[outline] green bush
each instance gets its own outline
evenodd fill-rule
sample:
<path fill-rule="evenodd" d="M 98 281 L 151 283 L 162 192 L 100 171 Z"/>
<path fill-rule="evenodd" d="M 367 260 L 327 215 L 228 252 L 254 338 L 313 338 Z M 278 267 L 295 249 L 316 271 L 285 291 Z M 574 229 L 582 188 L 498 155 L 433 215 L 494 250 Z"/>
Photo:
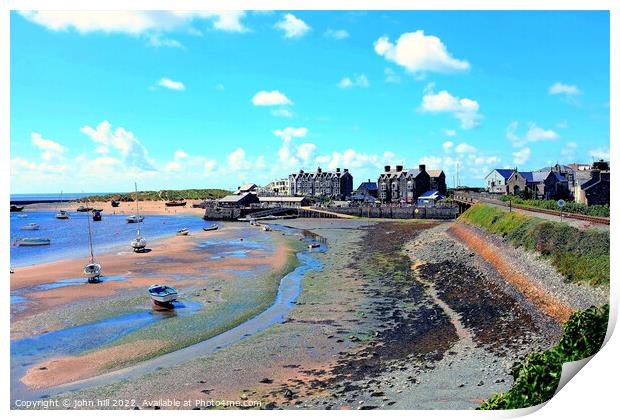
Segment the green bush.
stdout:
<path fill-rule="evenodd" d="M 565 206 L 562 209 L 563 212 L 574 213 L 592 216 L 609 217 L 610 215 L 610 209 L 608 205 L 593 205 L 589 206 L 585 204 L 567 201 Z M 518 196 L 508 195 L 504 195 L 499 198 L 505 202 L 511 201 L 514 204 L 544 209 L 560 211 L 560 208 L 555 200 L 533 199 L 525 199 Z"/>
<path fill-rule="evenodd" d="M 513 409 L 529 407 L 543 403 L 552 398 L 559 384 L 563 363 L 580 360 L 594 355 L 602 346 L 607 329 L 609 314 L 609 305 L 604 305 L 600 308 L 592 307 L 586 310 L 574 312 L 564 326 L 564 331 L 559 343 L 545 352 L 532 354 L 522 363 L 515 366 L 512 372 L 515 382 L 512 388 L 505 393 L 500 393 L 486 401 L 478 408 L 482 410 Z"/>
<path fill-rule="evenodd" d="M 515 212 L 508 212 L 503 209 L 482 204 L 477 204 L 469 209 L 460 216 L 459 220 L 481 227 L 492 233 L 500 235 L 508 240 L 515 246 L 531 251 L 537 251 L 545 258 L 549 259 L 553 266 L 571 282 L 585 282 L 593 285 L 602 284 L 609 284 L 610 274 L 610 241 L 609 232 L 600 231 L 593 229 L 580 230 L 565 223 L 553 222 Z"/>
<path fill-rule="evenodd" d="M 191 200 L 218 199 L 232 193 L 228 191 L 220 189 L 188 189 L 186 190 L 172 190 L 150 191 L 139 191 L 138 196 L 140 201 L 155 200 L 177 200 L 184 199 Z M 78 201 L 84 202 L 118 201 L 134 201 L 136 193 L 129 193 L 115 193 L 84 197 Z"/>

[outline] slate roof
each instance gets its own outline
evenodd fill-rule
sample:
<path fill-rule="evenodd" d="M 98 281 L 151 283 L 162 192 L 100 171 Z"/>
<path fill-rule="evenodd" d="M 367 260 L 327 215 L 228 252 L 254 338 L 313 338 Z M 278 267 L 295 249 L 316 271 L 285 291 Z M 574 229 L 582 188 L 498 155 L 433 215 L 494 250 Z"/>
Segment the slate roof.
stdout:
<path fill-rule="evenodd" d="M 507 180 L 512 174 L 514 170 L 512 169 L 497 169 L 497 168 L 493 170 L 496 171 L 503 177 Z"/>
<path fill-rule="evenodd" d="M 432 191 L 428 191 L 419 196 L 418 198 L 442 198 L 445 197 L 438 192 L 440 191 L 434 190 L 430 190 Z"/>
<path fill-rule="evenodd" d="M 378 189 L 377 184 L 376 182 L 362 182 L 358 188 L 356 189 L 358 190 L 362 189 L 366 189 L 369 191 L 377 190 Z"/>

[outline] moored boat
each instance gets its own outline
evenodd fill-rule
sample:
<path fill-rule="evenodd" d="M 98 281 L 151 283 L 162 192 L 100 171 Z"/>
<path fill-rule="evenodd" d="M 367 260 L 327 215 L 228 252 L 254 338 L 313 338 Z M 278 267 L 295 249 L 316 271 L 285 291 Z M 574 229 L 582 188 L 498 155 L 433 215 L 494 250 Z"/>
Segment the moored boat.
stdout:
<path fill-rule="evenodd" d="M 189 229 L 187 228 L 182 228 L 178 230 L 176 234 L 178 236 L 187 236 L 189 233 Z"/>
<path fill-rule="evenodd" d="M 262 230 L 267 232 L 272 231 L 272 228 L 268 225 L 262 225 Z"/>
<path fill-rule="evenodd" d="M 203 227 L 203 230 L 206 231 L 211 231 L 216 230 L 218 229 L 218 225 L 214 224 L 212 225 Z"/>
<path fill-rule="evenodd" d="M 93 211 L 92 217 L 93 221 L 100 221 L 102 220 L 102 216 L 100 211 Z"/>
<path fill-rule="evenodd" d="M 24 238 L 16 240 L 16 244 L 19 246 L 38 246 L 49 245 L 51 244 L 51 240 L 47 238 Z"/>
<path fill-rule="evenodd" d="M 308 248 L 312 249 L 321 247 L 319 243 L 312 243 L 308 245 Z"/>
<path fill-rule="evenodd" d="M 184 200 L 170 200 L 172 201 L 167 201 L 165 202 L 165 206 L 169 207 L 186 206 L 187 202 Z"/>
<path fill-rule="evenodd" d="M 37 224 L 35 223 L 30 223 L 26 225 L 21 227 L 20 229 L 23 230 L 37 230 L 41 227 Z"/>
<path fill-rule="evenodd" d="M 101 275 L 102 269 L 101 265 L 97 263 L 89 263 L 84 267 L 83 271 L 89 283 L 93 283 L 98 282 Z"/>
<path fill-rule="evenodd" d="M 19 218 L 26 218 L 29 216 L 26 214 L 20 214 L 16 216 Z"/>
<path fill-rule="evenodd" d="M 143 216 L 137 215 L 131 215 L 126 218 L 126 219 L 128 223 L 138 223 L 143 222 L 144 218 Z"/>
<path fill-rule="evenodd" d="M 161 306 L 170 307 L 172 303 L 177 299 L 178 293 L 176 289 L 165 285 L 153 285 L 148 288 L 148 292 L 154 304 Z"/>
<path fill-rule="evenodd" d="M 120 203 L 118 201 L 112 200 L 111 202 L 111 206 L 115 208 L 118 207 L 119 207 Z"/>
<path fill-rule="evenodd" d="M 57 212 L 55 216 L 58 219 L 69 219 L 69 214 L 68 212 L 64 210 L 61 210 Z"/>
<path fill-rule="evenodd" d="M 24 206 L 20 206 L 12 205 L 10 207 L 10 212 L 21 212 L 24 208 Z"/>
<path fill-rule="evenodd" d="M 81 205 L 75 210 L 78 212 L 88 212 L 94 210 L 92 209 L 94 208 Z"/>
<path fill-rule="evenodd" d="M 145 252 L 147 243 L 145 238 L 141 235 L 139 227 L 136 232 L 136 237 L 132 240 L 131 245 L 134 252 Z M 139 200 L 137 188 L 137 184 L 134 184 L 135 188 L 136 198 L 136 216 L 131 216 L 127 218 L 128 222 L 132 223 L 143 222 L 143 217 L 139 213 Z M 130 222 L 130 217 L 134 217 L 135 222 Z"/>

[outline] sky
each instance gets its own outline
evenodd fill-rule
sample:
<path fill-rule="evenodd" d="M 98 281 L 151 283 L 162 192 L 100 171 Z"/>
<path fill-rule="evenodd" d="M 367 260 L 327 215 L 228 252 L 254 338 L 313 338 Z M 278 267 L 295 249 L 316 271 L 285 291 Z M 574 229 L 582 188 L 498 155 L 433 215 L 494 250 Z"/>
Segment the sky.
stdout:
<path fill-rule="evenodd" d="M 451 187 L 458 167 L 461 185 L 480 186 L 492 168 L 536 169 L 552 164 L 609 159 L 609 13 L 594 11 L 461 11 L 385 11 L 161 12 L 119 11 L 109 12 L 33 11 L 11 13 L 10 151 L 12 193 L 93 192 L 130 191 L 136 181 L 139 189 L 232 188 L 249 181 L 261 185 L 299 170 L 347 168 L 353 175 L 354 187 L 370 178 L 375 180 L 386 164 L 412 168 L 424 163 L 430 169 L 443 169 Z"/>

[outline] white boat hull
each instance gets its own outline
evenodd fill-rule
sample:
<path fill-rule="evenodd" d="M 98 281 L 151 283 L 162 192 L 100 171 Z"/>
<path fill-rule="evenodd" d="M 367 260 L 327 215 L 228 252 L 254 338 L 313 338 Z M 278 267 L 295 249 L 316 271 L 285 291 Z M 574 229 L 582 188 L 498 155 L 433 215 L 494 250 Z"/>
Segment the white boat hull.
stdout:
<path fill-rule="evenodd" d="M 17 241 L 17 245 L 22 246 L 41 246 L 48 245 L 52 244 L 50 239 L 38 238 L 24 238 Z"/>
<path fill-rule="evenodd" d="M 96 263 L 92 263 L 85 266 L 83 271 L 85 275 L 89 280 L 92 279 L 96 279 L 101 276 L 102 269 L 100 264 Z"/>
<path fill-rule="evenodd" d="M 139 250 L 143 250 L 146 246 L 147 244 L 145 239 L 141 237 L 134 239 L 131 243 L 131 245 L 134 250 L 134 251 Z"/>
<path fill-rule="evenodd" d="M 33 224 L 34 225 L 29 225 L 23 226 L 19 229 L 21 230 L 39 230 L 40 226 L 39 225 Z"/>
<path fill-rule="evenodd" d="M 126 220 L 127 220 L 128 223 L 136 223 L 143 222 L 144 218 L 143 216 L 139 216 L 131 215 L 133 216 L 128 216 Z"/>

